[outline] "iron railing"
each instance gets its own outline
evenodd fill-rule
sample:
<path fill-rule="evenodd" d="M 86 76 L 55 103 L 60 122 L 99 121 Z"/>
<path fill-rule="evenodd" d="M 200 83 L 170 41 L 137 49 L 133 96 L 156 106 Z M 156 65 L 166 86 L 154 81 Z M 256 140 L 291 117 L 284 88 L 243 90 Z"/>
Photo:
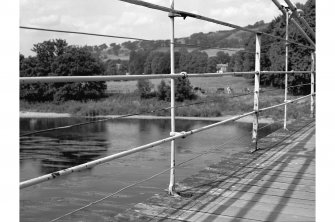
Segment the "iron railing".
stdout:
<path fill-rule="evenodd" d="M 175 147 L 174 140 L 186 137 L 211 128 L 237 120 L 250 115 L 254 116 L 253 121 L 252 140 L 255 145 L 255 149 L 257 149 L 258 132 L 259 128 L 258 121 L 260 112 L 280 107 L 285 105 L 284 116 L 284 128 L 286 128 L 287 120 L 287 104 L 293 103 L 311 97 L 311 104 L 310 111 L 313 118 L 315 115 L 315 92 L 314 88 L 315 80 L 315 51 L 311 53 L 311 71 L 288 71 L 288 50 L 289 44 L 293 44 L 314 50 L 315 44 L 295 21 L 293 23 L 303 35 L 310 42 L 311 46 L 307 46 L 288 39 L 289 9 L 293 10 L 292 14 L 299 20 L 302 20 L 296 13 L 293 4 L 289 4 L 288 8 L 282 9 L 276 0 L 272 0 L 286 16 L 286 39 L 266 33 L 249 29 L 196 14 L 174 9 L 174 0 L 170 0 L 170 8 L 157 5 L 138 0 L 119 0 L 121 1 L 162 11 L 167 12 L 171 22 L 171 37 L 170 41 L 171 69 L 171 74 L 136 75 L 114 76 L 72 76 L 56 77 L 52 76 L 44 77 L 20 77 L 20 84 L 40 83 L 98 81 L 123 80 L 156 79 L 170 78 L 171 82 L 171 125 L 170 136 L 160 140 L 156 141 L 115 154 L 89 162 L 35 178 L 21 182 L 20 189 L 28 187 L 66 175 L 102 164 L 138 152 L 157 146 L 162 143 L 171 142 L 171 161 L 170 174 L 169 193 L 174 195 L 175 179 Z M 254 33 L 256 38 L 255 61 L 255 71 L 249 72 L 204 73 L 201 74 L 197 73 L 188 74 L 184 72 L 180 73 L 175 73 L 174 60 L 174 21 L 175 17 L 190 17 L 230 27 L 249 32 Z M 209 77 L 218 77 L 232 75 L 254 75 L 254 110 L 222 121 L 199 128 L 184 132 L 175 132 L 175 97 L 174 79 L 180 77 L 190 78 Z M 286 42 L 286 54 L 285 71 L 261 71 L 261 65 L 260 61 L 261 55 L 261 35 L 267 36 Z M 259 108 L 260 82 L 260 75 L 266 75 L 269 74 L 285 74 L 285 97 L 284 102 L 270 107 Z M 287 76 L 296 74 L 311 74 L 311 94 L 292 100 L 287 100 L 288 87 Z M 90 34 L 79 32 L 71 32 L 79 34 Z M 22 26 L 22 28 L 30 28 Z M 284 1 L 289 2 L 289 0 Z"/>

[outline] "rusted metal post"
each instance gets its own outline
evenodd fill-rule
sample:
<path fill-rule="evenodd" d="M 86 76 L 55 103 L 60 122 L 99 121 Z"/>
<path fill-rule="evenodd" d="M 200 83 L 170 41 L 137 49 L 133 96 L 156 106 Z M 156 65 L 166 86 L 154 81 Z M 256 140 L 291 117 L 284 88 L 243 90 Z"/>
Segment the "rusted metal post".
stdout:
<path fill-rule="evenodd" d="M 310 115 L 313 119 L 315 116 L 315 52 L 312 52 L 311 55 L 311 72 L 312 70 L 311 77 L 311 113 Z"/>
<path fill-rule="evenodd" d="M 255 62 L 255 76 L 254 95 L 254 111 L 255 111 L 253 123 L 252 140 L 252 141 L 255 145 L 255 150 L 257 150 L 257 146 L 258 128 L 258 120 L 259 112 L 258 114 L 259 108 L 259 101 L 260 81 L 260 68 L 261 44 L 261 34 L 257 33 L 259 34 L 256 34 L 256 43 Z"/>
<path fill-rule="evenodd" d="M 168 191 L 170 195 L 174 195 L 175 183 L 175 140 L 171 140 L 171 160 L 170 167 L 171 165 L 170 176 L 170 181 Z M 170 17 L 171 25 L 171 29 L 170 50 L 170 57 L 171 75 L 175 75 L 175 67 L 174 46 L 174 15 L 170 14 L 169 17 Z M 174 136 L 175 132 L 175 81 L 172 77 L 171 80 L 171 128 L 170 135 Z M 173 11 L 174 8 L 174 0 L 170 0 L 170 6 Z"/>
<path fill-rule="evenodd" d="M 286 26 L 286 40 L 288 40 L 289 32 L 289 9 L 287 8 L 285 8 Z M 289 46 L 288 42 L 285 42 L 285 71 L 288 72 L 288 46 Z M 288 101 L 287 100 L 288 88 L 288 73 L 285 73 L 285 93 L 284 102 Z M 284 110 L 284 129 L 287 130 L 287 105 L 285 105 Z"/>

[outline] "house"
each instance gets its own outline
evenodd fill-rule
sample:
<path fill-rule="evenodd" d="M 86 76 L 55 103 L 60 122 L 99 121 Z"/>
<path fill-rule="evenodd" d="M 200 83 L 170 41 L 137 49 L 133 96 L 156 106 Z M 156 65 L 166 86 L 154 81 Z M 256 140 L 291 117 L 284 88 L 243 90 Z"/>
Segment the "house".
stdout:
<path fill-rule="evenodd" d="M 216 69 L 217 69 L 217 73 L 222 73 L 227 72 L 228 68 L 228 63 L 224 64 L 217 64 Z"/>

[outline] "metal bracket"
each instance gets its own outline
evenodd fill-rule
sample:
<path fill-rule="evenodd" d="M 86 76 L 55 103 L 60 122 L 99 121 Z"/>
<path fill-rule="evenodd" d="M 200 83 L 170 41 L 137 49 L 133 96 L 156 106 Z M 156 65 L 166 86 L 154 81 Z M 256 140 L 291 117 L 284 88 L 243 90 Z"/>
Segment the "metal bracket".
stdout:
<path fill-rule="evenodd" d="M 184 13 L 179 13 L 169 12 L 168 17 L 172 18 L 177 17 L 182 17 L 185 21 L 186 17 L 190 16 Z"/>
<path fill-rule="evenodd" d="M 177 17 L 181 17 L 181 15 L 176 13 L 170 12 L 168 13 L 168 17 L 172 18 Z"/>
<path fill-rule="evenodd" d="M 188 76 L 187 72 L 182 72 L 179 74 L 181 74 L 184 76 L 181 78 L 186 79 Z"/>
<path fill-rule="evenodd" d="M 181 131 L 183 132 L 170 132 L 170 136 L 173 136 L 184 135 L 180 138 L 186 138 L 185 131 Z"/>

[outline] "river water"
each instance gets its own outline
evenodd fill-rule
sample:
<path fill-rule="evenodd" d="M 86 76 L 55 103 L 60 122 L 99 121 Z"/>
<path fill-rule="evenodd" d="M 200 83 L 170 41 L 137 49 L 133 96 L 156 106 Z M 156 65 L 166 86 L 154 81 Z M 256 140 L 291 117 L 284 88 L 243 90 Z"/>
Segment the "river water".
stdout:
<path fill-rule="evenodd" d="M 170 124 L 169 120 L 122 119 L 98 123 L 20 138 L 20 182 L 29 179 L 90 161 L 168 137 L 170 130 Z M 20 191 L 20 221 L 49 221 L 66 213 L 103 197 L 137 181 L 142 180 L 168 168 L 170 164 L 170 143 L 167 143 L 111 162 L 91 169 L 76 173 L 24 189 Z M 231 123 L 231 124 L 219 126 L 183 139 L 176 140 L 176 164 L 180 163 L 225 143 L 227 144 L 215 150 L 215 152 L 204 155 L 185 164 L 176 169 L 176 182 L 180 181 L 213 163 L 220 161 L 222 157 L 228 157 L 235 153 L 249 150 L 248 145 L 250 145 L 252 124 L 246 123 Z M 115 196 L 59 221 L 113 221 L 113 217 L 120 214 L 138 202 L 142 202 L 156 193 L 166 192 L 169 182 L 169 171 L 149 181 L 126 190 Z M 20 118 L 20 134 L 33 131 L 82 122 L 89 120 L 82 118 Z M 209 121 L 176 120 L 176 131 L 186 131 L 214 123 Z M 260 133 L 265 135 L 273 131 L 276 127 L 268 127 Z M 230 138 L 243 137 L 237 140 L 229 142 Z"/>

